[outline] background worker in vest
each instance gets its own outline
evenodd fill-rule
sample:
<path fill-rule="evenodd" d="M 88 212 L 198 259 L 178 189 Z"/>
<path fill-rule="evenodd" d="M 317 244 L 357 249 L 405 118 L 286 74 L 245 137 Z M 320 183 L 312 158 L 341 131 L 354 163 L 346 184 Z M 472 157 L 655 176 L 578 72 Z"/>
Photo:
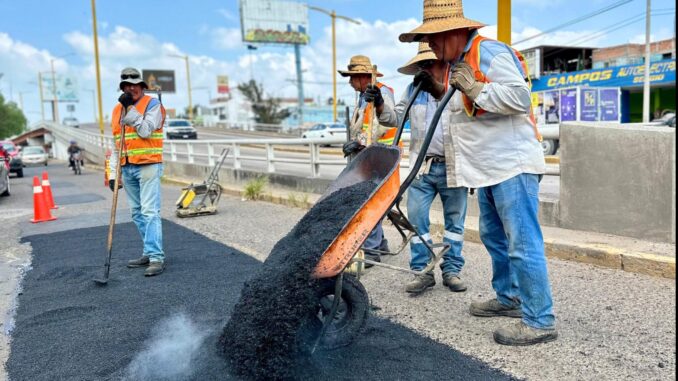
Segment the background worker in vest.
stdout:
<path fill-rule="evenodd" d="M 517 317 L 521 320 L 495 330 L 494 339 L 499 343 L 509 345 L 528 345 L 555 340 L 557 335 L 542 234 L 538 219 L 538 205 L 539 181 L 545 170 L 545 164 L 539 136 L 531 117 L 531 96 L 525 68 L 520 61 L 520 55 L 504 43 L 480 37 L 476 30 L 484 25 L 464 17 L 461 0 L 452 2 L 448 0 L 424 0 L 424 23 L 412 31 L 400 35 L 401 42 L 424 41 L 428 43 L 438 58 L 454 65 L 449 80 L 449 85 L 458 89 L 448 106 L 449 130 L 452 140 L 446 143 L 453 152 L 453 173 L 447 173 L 448 186 L 477 188 L 480 213 L 480 237 L 491 257 L 493 270 L 492 284 L 496 294 L 496 299 L 471 304 L 471 314 L 484 317 L 501 316 Z M 445 86 L 426 73 L 417 73 L 414 83 L 419 83 L 439 100 L 445 92 Z"/>
<path fill-rule="evenodd" d="M 146 267 L 144 276 L 153 276 L 162 273 L 164 269 L 164 255 L 162 241 L 162 226 L 160 214 L 161 200 L 161 185 L 160 180 L 163 172 L 162 157 L 162 143 L 163 139 L 162 126 L 166 111 L 157 99 L 144 94 L 144 90 L 148 87 L 141 77 L 139 71 L 133 68 L 124 68 L 121 73 L 120 89 L 123 91 L 112 113 L 112 128 L 116 143 L 115 151 L 111 156 L 109 166 L 111 173 L 109 185 L 113 192 L 116 173 L 115 173 L 118 156 L 117 149 L 122 149 L 122 182 L 125 188 L 133 220 L 139 231 L 143 242 L 143 252 L 140 258 L 128 261 L 129 268 Z M 119 147 L 122 129 L 124 125 L 125 147 Z"/>
<path fill-rule="evenodd" d="M 442 259 L 441 267 L 444 285 L 454 292 L 462 292 L 468 289 L 459 276 L 465 262 L 462 253 L 464 227 L 467 205 L 468 188 L 464 187 L 449 187 L 447 183 L 447 163 L 453 163 L 452 155 L 453 151 L 444 143 L 452 141 L 448 130 L 449 120 L 443 117 L 438 124 L 428 149 L 424 154 L 426 159 L 418 175 L 408 188 L 407 211 L 410 222 L 416 227 L 418 233 L 431 244 L 429 211 L 435 198 L 439 194 L 442 202 L 445 225 L 443 241 L 448 243 L 452 246 Z M 421 91 L 414 103 L 409 114 L 411 128 L 410 151 L 409 159 L 411 168 L 421 153 L 421 146 L 436 109 L 440 102 L 430 93 Z M 427 73 L 440 83 L 447 83 L 449 63 L 439 60 L 427 44 L 422 42 L 419 46 L 418 54 L 397 71 L 403 74 L 414 75 L 420 71 Z M 423 270 L 431 260 L 431 253 L 417 236 L 410 241 L 410 269 L 417 271 Z M 417 294 L 436 284 L 433 272 L 422 275 L 418 275 L 406 285 L 405 292 Z M 414 85 L 410 84 L 404 93 L 401 100 L 396 106 L 397 115 L 402 118 L 408 101 L 414 90 Z"/>
<path fill-rule="evenodd" d="M 344 77 L 349 77 L 349 84 L 359 94 L 354 112 L 350 122 L 350 141 L 343 145 L 344 156 L 354 156 L 367 146 L 370 121 L 374 116 L 374 110 L 376 110 L 376 117 L 372 126 L 371 142 L 386 144 L 393 144 L 397 123 L 397 116 L 394 108 L 395 104 L 393 90 L 384 84 L 378 82 L 372 86 L 372 63 L 368 57 L 361 55 L 352 56 L 346 70 L 337 70 Z M 363 244 L 363 248 L 384 251 L 389 251 L 388 245 L 383 233 L 381 222 L 380 221 Z M 380 256 L 366 253 L 366 258 L 376 261 L 380 261 Z M 377 72 L 376 77 L 384 76 Z"/>

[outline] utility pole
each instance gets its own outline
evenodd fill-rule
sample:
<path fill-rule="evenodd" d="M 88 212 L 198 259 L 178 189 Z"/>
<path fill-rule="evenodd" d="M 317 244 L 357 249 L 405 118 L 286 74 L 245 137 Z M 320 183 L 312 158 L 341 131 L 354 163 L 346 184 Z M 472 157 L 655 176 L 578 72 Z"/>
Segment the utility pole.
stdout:
<path fill-rule="evenodd" d="M 42 83 L 42 76 L 41 72 L 38 72 L 38 83 L 40 100 L 41 114 L 41 120 L 45 121 L 44 106 L 44 101 Z"/>
<path fill-rule="evenodd" d="M 650 120 L 650 70 L 651 48 L 650 33 L 651 35 L 651 0 L 647 0 L 646 5 L 646 25 L 645 48 L 644 82 L 643 91 L 643 110 L 642 119 L 643 123 L 648 123 Z"/>
<path fill-rule="evenodd" d="M 95 57 L 96 79 L 96 83 L 98 111 L 98 118 L 94 118 L 99 120 L 98 121 L 102 142 L 103 144 L 104 136 L 104 126 L 102 105 L 101 82 L 98 45 L 98 35 L 97 28 L 96 11 L 95 0 L 91 0 L 92 15 L 93 23 L 93 30 L 94 52 Z"/>
<path fill-rule="evenodd" d="M 249 54 L 249 61 L 250 77 L 250 81 L 252 81 L 254 80 L 253 69 L 253 58 L 252 51 L 257 50 L 257 47 L 254 45 L 248 44 L 247 47 Z"/>
<path fill-rule="evenodd" d="M 498 4 L 497 8 L 498 10 L 497 17 L 498 21 L 497 34 L 497 40 L 505 43 L 511 45 L 511 0 L 497 0 Z"/>
<path fill-rule="evenodd" d="M 192 95 L 191 91 L 190 72 L 189 59 L 188 55 L 180 55 L 172 54 L 171 57 L 174 57 L 184 59 L 185 61 L 187 79 L 188 93 L 188 104 L 189 102 L 188 111 L 188 116 L 189 120 L 193 120 L 193 114 Z"/>
<path fill-rule="evenodd" d="M 54 58 L 50 59 L 51 68 L 52 82 L 52 86 L 53 98 L 52 103 L 53 111 L 52 109 L 53 117 L 53 122 L 58 123 L 59 116 L 58 115 L 58 103 L 56 87 L 55 73 L 54 66 Z"/>
<path fill-rule="evenodd" d="M 332 67 L 333 89 L 333 121 L 336 122 L 337 120 L 337 91 L 336 68 L 336 26 L 335 26 L 337 18 L 345 20 L 351 22 L 360 26 L 360 22 L 345 16 L 337 15 L 334 10 L 327 10 L 322 8 L 309 5 L 309 9 L 317 11 L 325 14 L 331 17 L 332 43 Z"/>
<path fill-rule="evenodd" d="M 301 61 L 300 44 L 294 44 L 295 56 L 295 60 L 297 80 L 298 100 L 299 109 L 298 110 L 298 119 L 299 127 L 303 126 L 304 120 L 303 114 L 304 98 L 303 83 Z"/>

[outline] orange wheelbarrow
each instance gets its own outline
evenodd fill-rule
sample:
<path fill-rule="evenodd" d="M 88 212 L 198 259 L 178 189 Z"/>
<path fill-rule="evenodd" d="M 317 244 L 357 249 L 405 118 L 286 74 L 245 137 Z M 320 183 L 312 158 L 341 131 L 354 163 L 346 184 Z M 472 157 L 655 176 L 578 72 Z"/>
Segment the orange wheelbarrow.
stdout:
<path fill-rule="evenodd" d="M 397 131 L 393 145 L 372 144 L 357 155 L 331 184 L 321 199 L 340 189 L 368 180 L 377 181 L 378 185 L 348 222 L 320 258 L 312 274 L 320 283 L 316 314 L 310 317 L 304 328 L 306 342 L 310 342 L 312 352 L 319 348 L 327 350 L 349 345 L 359 334 L 366 322 L 370 305 L 367 292 L 356 276 L 345 273 L 345 269 L 353 263 L 366 263 L 398 271 L 415 274 L 423 274 L 431 271 L 449 249 L 449 243 L 430 244 L 417 233 L 415 228 L 407 219 L 400 209 L 400 202 L 404 193 L 417 175 L 426 155 L 419 155 L 413 167 L 404 182 L 400 185 L 399 165 L 401 157 L 401 151 L 398 145 L 410 109 L 420 91 L 420 87 L 416 87 L 410 98 Z M 432 259 L 424 270 L 416 271 L 356 257 L 357 253 L 370 233 L 385 216 L 396 226 L 404 241 L 401 250 L 413 236 L 418 236 L 430 252 Z M 452 87 L 445 95 L 434 115 L 422 145 L 421 152 L 426 152 L 431 141 L 442 112 L 456 90 Z"/>

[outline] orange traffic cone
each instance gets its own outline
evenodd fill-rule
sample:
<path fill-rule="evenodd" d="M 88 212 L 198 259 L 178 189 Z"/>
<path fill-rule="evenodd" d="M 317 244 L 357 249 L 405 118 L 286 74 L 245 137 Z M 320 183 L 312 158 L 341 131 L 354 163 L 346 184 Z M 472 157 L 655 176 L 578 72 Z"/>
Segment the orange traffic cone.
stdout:
<path fill-rule="evenodd" d="M 58 209 L 58 206 L 56 206 L 53 197 L 47 171 L 43 171 L 42 176 L 42 186 L 46 204 L 51 209 Z"/>
<path fill-rule="evenodd" d="M 34 218 L 30 220 L 32 223 L 36 223 L 54 220 L 57 219 L 50 214 L 50 210 L 46 202 L 42 186 L 38 177 L 34 175 L 33 182 L 34 208 Z"/>

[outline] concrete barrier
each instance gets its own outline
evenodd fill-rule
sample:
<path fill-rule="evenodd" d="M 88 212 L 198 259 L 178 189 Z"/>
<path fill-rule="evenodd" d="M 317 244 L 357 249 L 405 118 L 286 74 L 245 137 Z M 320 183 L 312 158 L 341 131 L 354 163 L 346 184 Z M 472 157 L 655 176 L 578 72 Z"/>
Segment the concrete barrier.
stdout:
<path fill-rule="evenodd" d="M 560 224 L 563 228 L 593 231 L 662 242 L 675 242 L 675 128 L 653 127 L 638 125 L 621 125 L 569 123 L 561 125 L 560 134 L 561 141 L 560 162 Z"/>

